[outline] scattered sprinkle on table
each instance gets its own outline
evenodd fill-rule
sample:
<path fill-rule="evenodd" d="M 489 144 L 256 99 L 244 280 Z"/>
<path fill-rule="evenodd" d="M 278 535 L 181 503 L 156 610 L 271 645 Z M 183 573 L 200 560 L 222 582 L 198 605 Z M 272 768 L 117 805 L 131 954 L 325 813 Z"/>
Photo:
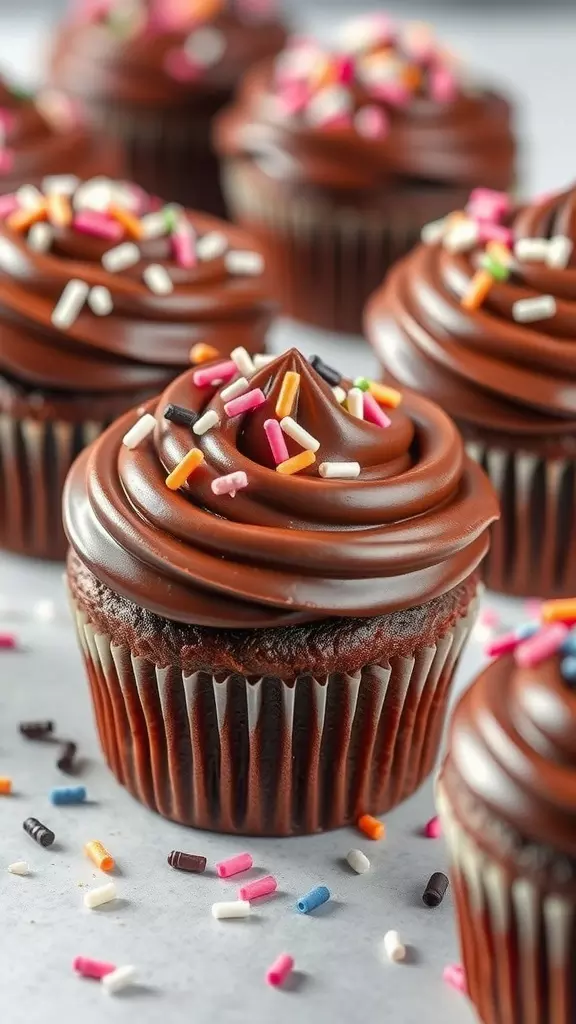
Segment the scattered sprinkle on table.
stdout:
<path fill-rule="evenodd" d="M 271 894 L 277 890 L 277 881 L 273 876 L 269 875 L 246 884 L 240 887 L 238 891 L 238 899 L 245 900 L 251 901 Z"/>
<path fill-rule="evenodd" d="M 268 969 L 266 975 L 266 980 L 269 985 L 273 987 L 279 987 L 284 983 L 294 968 L 294 958 L 285 953 L 280 955 Z"/>
<path fill-rule="evenodd" d="M 128 965 L 119 967 L 110 973 L 106 973 L 101 979 L 101 983 L 104 991 L 109 994 L 114 994 L 121 991 L 134 983 L 137 977 L 137 972 L 135 967 L 131 965 Z"/>
<path fill-rule="evenodd" d="M 74 774 L 77 766 L 75 761 L 77 750 L 77 745 L 74 741 L 69 741 L 64 744 L 61 752 L 56 762 L 56 765 L 59 770 L 67 774 Z"/>
<path fill-rule="evenodd" d="M 13 786 L 12 779 L 8 777 L 0 776 L 0 795 L 11 795 Z"/>
<path fill-rule="evenodd" d="M 367 856 L 362 851 L 355 849 L 349 851 L 346 857 L 347 862 L 354 872 L 358 874 L 366 873 L 370 868 L 370 862 Z"/>
<path fill-rule="evenodd" d="M 30 874 L 30 867 L 27 861 L 18 861 L 8 865 L 7 869 L 9 873 L 20 876 L 26 876 Z"/>
<path fill-rule="evenodd" d="M 96 980 L 100 980 L 105 976 L 112 973 L 116 970 L 116 966 L 112 964 L 80 956 L 76 956 L 73 962 L 73 970 L 83 977 Z"/>
<path fill-rule="evenodd" d="M 442 872 L 434 872 L 431 876 L 422 895 L 422 900 L 427 907 L 434 908 L 440 905 L 443 900 L 449 885 L 448 877 Z"/>
<path fill-rule="evenodd" d="M 100 870 L 107 872 L 114 870 L 115 864 L 114 858 L 110 854 L 101 842 L 96 840 L 92 840 L 85 844 L 84 849 L 85 853 Z"/>
<path fill-rule="evenodd" d="M 84 895 L 84 906 L 89 909 L 95 909 L 107 903 L 111 902 L 117 898 L 117 892 L 115 883 L 110 882 L 106 884 L 90 891 Z"/>
<path fill-rule="evenodd" d="M 383 943 L 386 956 L 391 962 L 398 963 L 406 959 L 406 949 L 404 945 L 400 940 L 398 932 L 394 930 L 390 930 L 385 934 Z"/>
<path fill-rule="evenodd" d="M 37 819 L 33 817 L 29 817 L 23 823 L 23 830 L 38 844 L 45 848 L 51 847 L 55 840 L 55 834 Z"/>
<path fill-rule="evenodd" d="M 435 816 L 427 822 L 424 829 L 424 833 L 427 838 L 436 839 L 441 837 L 442 833 L 440 820 L 438 816 Z"/>
<path fill-rule="evenodd" d="M 463 966 L 459 964 L 448 964 L 443 971 L 443 978 L 446 983 L 456 990 L 462 993 L 467 993 L 467 983 L 465 971 Z"/>
<path fill-rule="evenodd" d="M 240 900 L 227 902 L 217 902 L 212 905 L 212 916 L 217 920 L 246 918 L 250 916 L 251 912 L 251 906 L 248 901 Z"/>
<path fill-rule="evenodd" d="M 362 832 L 372 840 L 381 840 L 385 835 L 385 824 L 369 814 L 365 814 L 360 816 L 357 822 L 357 826 L 361 832 Z"/>
<path fill-rule="evenodd" d="M 59 806 L 80 804 L 86 801 L 87 794 L 85 786 L 76 786 L 74 787 L 57 787 L 52 789 L 50 793 L 50 800 L 53 805 Z"/>
<path fill-rule="evenodd" d="M 45 739 L 53 733 L 54 727 L 53 721 L 47 720 L 42 721 L 30 722 L 23 722 L 19 724 L 19 730 L 22 735 L 28 739 L 33 740 Z"/>
<path fill-rule="evenodd" d="M 216 871 L 219 878 L 227 878 L 232 877 L 237 874 L 249 870 L 253 865 L 253 859 L 250 853 L 244 852 L 216 864 Z"/>
<path fill-rule="evenodd" d="M 168 856 L 167 860 L 169 865 L 174 868 L 183 871 L 191 873 L 203 873 L 206 868 L 207 860 L 205 856 L 190 854 L 174 850 Z"/>
<path fill-rule="evenodd" d="M 318 885 L 313 889 L 298 900 L 296 906 L 297 910 L 302 914 L 308 914 L 330 900 L 331 896 L 329 889 L 324 885 Z"/>

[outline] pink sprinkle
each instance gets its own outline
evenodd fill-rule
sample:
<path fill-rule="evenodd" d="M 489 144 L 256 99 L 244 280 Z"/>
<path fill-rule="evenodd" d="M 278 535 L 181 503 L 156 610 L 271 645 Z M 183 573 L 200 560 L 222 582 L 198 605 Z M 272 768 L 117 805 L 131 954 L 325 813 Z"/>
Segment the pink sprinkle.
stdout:
<path fill-rule="evenodd" d="M 18 200 L 14 194 L 7 194 L 0 197 L 0 219 L 5 219 L 19 207 Z"/>
<path fill-rule="evenodd" d="M 527 617 L 539 619 L 541 614 L 542 606 L 542 600 L 532 598 L 526 601 L 523 606 L 523 609 Z"/>
<path fill-rule="evenodd" d="M 407 106 L 411 99 L 411 94 L 408 88 L 400 82 L 389 81 L 385 82 L 371 84 L 370 91 L 372 95 L 393 106 L 401 108 Z"/>
<path fill-rule="evenodd" d="M 363 392 L 363 411 L 365 420 L 381 427 L 386 428 L 390 426 L 392 421 L 383 411 L 376 401 L 372 394 L 368 392 Z"/>
<path fill-rule="evenodd" d="M 105 962 L 98 961 L 88 958 L 77 956 L 73 962 L 73 969 L 83 977 L 99 980 L 116 970 L 116 966 Z"/>
<path fill-rule="evenodd" d="M 436 839 L 441 837 L 442 833 L 441 825 L 439 817 L 435 815 L 426 825 L 424 831 L 426 838 Z"/>
<path fill-rule="evenodd" d="M 224 405 L 224 410 L 227 416 L 232 417 L 254 410 L 266 402 L 265 396 L 261 389 L 257 388 L 250 391 L 232 400 Z"/>
<path fill-rule="evenodd" d="M 9 132 L 14 128 L 16 121 L 15 113 L 11 109 L 4 107 L 0 107 L 0 126 L 5 132 Z"/>
<path fill-rule="evenodd" d="M 253 865 L 253 861 L 252 856 L 248 853 L 243 853 L 224 861 L 220 862 L 216 864 L 216 869 L 217 873 L 220 878 L 228 878 L 241 872 L 249 870 Z"/>
<path fill-rule="evenodd" d="M 510 211 L 511 205 L 510 199 L 506 193 L 485 188 L 476 188 L 471 193 L 466 209 L 467 213 L 476 220 L 486 220 L 494 223 L 499 221 L 504 215 Z"/>
<path fill-rule="evenodd" d="M 248 486 L 247 474 L 243 471 L 237 471 L 227 475 L 217 478 L 212 481 L 211 488 L 213 493 L 218 496 L 227 495 L 234 497 L 237 491 Z"/>
<path fill-rule="evenodd" d="M 443 974 L 443 978 L 446 983 L 458 991 L 463 993 L 467 993 L 467 983 L 465 971 L 463 966 L 459 964 L 449 964 L 444 969 Z"/>
<path fill-rule="evenodd" d="M 490 657 L 497 657 L 515 650 L 521 641 L 514 632 L 501 635 L 489 641 L 485 648 L 486 655 Z"/>
<path fill-rule="evenodd" d="M 239 888 L 238 895 L 239 899 L 248 901 L 268 895 L 277 890 L 277 880 L 272 876 L 267 876 L 247 884 Z"/>
<path fill-rule="evenodd" d="M 100 212 L 91 210 L 83 210 L 74 216 L 73 227 L 80 233 L 112 241 L 119 241 L 124 235 L 124 227 L 117 221 Z"/>
<path fill-rule="evenodd" d="M 13 650 L 17 648 L 18 644 L 16 636 L 14 634 L 4 633 L 0 633 L 0 649 L 5 650 Z"/>
<path fill-rule="evenodd" d="M 306 82 L 293 81 L 282 86 L 278 98 L 281 111 L 284 115 L 289 116 L 299 113 L 306 107 L 310 97 L 310 89 Z"/>
<path fill-rule="evenodd" d="M 499 224 L 488 221 L 481 220 L 479 226 L 478 237 L 481 242 L 495 241 L 503 243 L 507 247 L 511 248 L 513 243 L 513 234 L 512 230 Z"/>
<path fill-rule="evenodd" d="M 390 121 L 385 111 L 381 108 L 374 105 L 369 105 L 360 109 L 355 116 L 354 120 L 354 124 L 359 134 L 369 139 L 384 138 L 389 134 L 390 126 Z"/>
<path fill-rule="evenodd" d="M 294 965 L 294 959 L 287 954 L 281 954 L 271 966 L 266 973 L 266 980 L 269 985 L 273 987 L 278 987 L 282 985 L 293 969 Z"/>
<path fill-rule="evenodd" d="M 458 86 L 454 75 L 447 68 L 439 67 L 433 69 L 430 74 L 430 81 L 429 85 L 431 98 L 438 103 L 450 103 L 456 100 L 458 93 Z"/>
<path fill-rule="evenodd" d="M 201 76 L 202 68 L 198 65 L 192 63 L 183 49 L 172 49 L 166 55 L 164 61 L 164 67 L 168 75 L 178 82 L 188 82 L 196 80 Z"/>
<path fill-rule="evenodd" d="M 278 420 L 269 419 L 264 422 L 264 428 L 270 447 L 275 464 L 278 465 L 289 459 L 289 452 L 285 442 L 283 433 Z"/>
<path fill-rule="evenodd" d="M 520 643 L 515 651 L 515 661 L 518 666 L 524 668 L 534 667 L 547 658 L 556 653 L 570 632 L 569 628 L 565 623 L 556 622 L 544 627 L 532 637 Z"/>
<path fill-rule="evenodd" d="M 8 173 L 13 169 L 14 163 L 14 154 L 12 150 L 6 149 L 0 149 L 0 173 Z"/>
<path fill-rule="evenodd" d="M 339 84 L 348 85 L 353 81 L 355 70 L 354 60 L 350 57 L 339 57 L 335 62 L 335 74 L 336 80 Z"/>
<path fill-rule="evenodd" d="M 194 385 L 198 387 L 203 387 L 227 382 L 233 378 L 238 372 L 238 368 L 232 360 L 214 365 L 202 367 L 194 371 L 192 378 Z"/>
<path fill-rule="evenodd" d="M 197 258 L 195 242 L 195 235 L 193 229 L 188 225 L 182 225 L 172 236 L 172 245 L 177 264 L 183 268 L 193 268 L 197 263 Z"/>

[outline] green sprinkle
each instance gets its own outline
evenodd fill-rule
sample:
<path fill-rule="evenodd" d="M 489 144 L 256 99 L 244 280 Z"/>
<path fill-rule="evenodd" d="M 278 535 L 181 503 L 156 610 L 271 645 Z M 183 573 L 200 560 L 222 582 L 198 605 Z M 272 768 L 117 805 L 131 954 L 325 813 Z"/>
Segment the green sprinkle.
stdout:
<path fill-rule="evenodd" d="M 481 255 L 480 266 L 489 272 L 494 279 L 500 281 L 507 281 L 510 275 L 510 268 L 506 266 L 487 253 Z"/>
<path fill-rule="evenodd" d="M 368 392 L 370 388 L 370 383 L 368 379 L 364 377 L 360 376 L 354 380 L 354 386 L 364 392 Z"/>
<path fill-rule="evenodd" d="M 183 209 L 179 204 L 168 204 L 163 208 L 162 212 L 167 233 L 171 233 L 175 231 L 178 225 Z"/>

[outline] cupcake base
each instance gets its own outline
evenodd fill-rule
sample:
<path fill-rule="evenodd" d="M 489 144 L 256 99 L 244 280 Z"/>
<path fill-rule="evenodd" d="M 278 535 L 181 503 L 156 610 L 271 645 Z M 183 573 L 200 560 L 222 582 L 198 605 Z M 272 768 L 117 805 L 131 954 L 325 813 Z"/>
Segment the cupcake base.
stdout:
<path fill-rule="evenodd" d="M 318 832 L 351 823 L 363 812 L 381 814 L 412 794 L 431 771 L 437 756 L 452 677 L 475 615 L 476 574 L 447 594 L 417 608 L 369 620 L 334 620 L 301 627 L 229 631 L 177 624 L 144 611 L 101 584 L 72 552 L 67 562 L 72 607 L 91 691 L 100 740 L 109 768 L 134 797 L 166 817 L 197 828 L 248 835 L 287 835 Z"/>

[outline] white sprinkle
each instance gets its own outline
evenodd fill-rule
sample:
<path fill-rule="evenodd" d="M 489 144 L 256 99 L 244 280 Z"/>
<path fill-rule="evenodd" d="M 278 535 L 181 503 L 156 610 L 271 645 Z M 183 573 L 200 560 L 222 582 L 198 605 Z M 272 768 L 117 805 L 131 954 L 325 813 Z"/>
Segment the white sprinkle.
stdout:
<path fill-rule="evenodd" d="M 264 260 L 261 254 L 257 252 L 246 250 L 227 251 L 225 258 L 225 266 L 229 273 L 239 275 L 256 276 L 261 274 L 264 269 Z"/>
<path fill-rule="evenodd" d="M 547 258 L 549 243 L 547 239 L 535 238 L 523 238 L 516 241 L 514 247 L 514 253 L 517 259 L 523 262 L 544 262 Z"/>
<path fill-rule="evenodd" d="M 89 285 L 82 281 L 77 279 L 73 279 L 68 282 L 63 291 L 58 302 L 53 311 L 51 317 L 52 324 L 57 327 L 64 330 L 73 325 L 83 307 L 90 290 Z"/>
<path fill-rule="evenodd" d="M 218 258 L 224 254 L 228 247 L 228 238 L 221 232 L 215 230 L 204 235 L 197 240 L 196 247 L 198 258 L 202 261 L 210 261 Z"/>
<path fill-rule="evenodd" d="M 212 916 L 218 920 L 230 918 L 245 918 L 251 915 L 251 906 L 249 901 L 238 900 L 236 901 L 214 903 L 212 906 Z"/>
<path fill-rule="evenodd" d="M 209 410 L 199 418 L 193 426 L 193 431 L 196 435 L 201 436 L 214 427 L 219 424 L 220 420 L 218 413 L 214 410 Z"/>
<path fill-rule="evenodd" d="M 423 226 L 420 236 L 422 242 L 428 245 L 432 245 L 442 240 L 446 231 L 448 220 L 446 217 L 429 223 Z"/>
<path fill-rule="evenodd" d="M 290 437 L 304 449 L 314 452 L 318 451 L 321 442 L 315 438 L 291 417 L 284 417 L 280 422 L 281 427 L 285 434 Z"/>
<path fill-rule="evenodd" d="M 80 183 L 80 179 L 75 175 L 51 175 L 44 178 L 42 182 L 42 191 L 46 194 L 53 194 L 69 196 L 76 190 Z"/>
<path fill-rule="evenodd" d="M 132 426 L 124 436 L 122 442 L 124 446 L 131 450 L 135 449 L 155 428 L 156 422 L 155 418 L 151 413 L 146 413 Z"/>
<path fill-rule="evenodd" d="M 172 293 L 174 288 L 173 283 L 166 269 L 161 264 L 151 264 L 143 271 L 143 278 L 150 291 L 157 295 L 167 295 Z"/>
<path fill-rule="evenodd" d="M 559 235 L 553 237 L 549 243 L 546 259 L 547 266 L 554 269 L 565 269 L 569 264 L 574 246 L 573 240 L 566 236 Z"/>
<path fill-rule="evenodd" d="M 325 86 L 317 91 L 309 101 L 306 110 L 306 119 L 312 125 L 320 125 L 338 117 L 350 113 L 352 106 L 352 97 L 350 91 L 342 85 Z"/>
<path fill-rule="evenodd" d="M 364 419 L 363 406 L 363 393 L 361 389 L 353 387 L 347 392 L 347 407 L 349 412 L 358 419 Z"/>
<path fill-rule="evenodd" d="M 24 876 L 28 875 L 30 872 L 30 868 L 28 863 L 24 861 L 18 861 L 13 863 L 8 866 L 8 872 L 15 875 Z"/>
<path fill-rule="evenodd" d="M 367 856 L 361 850 L 351 850 L 347 855 L 346 859 L 350 867 L 358 874 L 362 874 L 368 871 L 370 867 L 370 862 Z"/>
<path fill-rule="evenodd" d="M 15 194 L 21 209 L 33 210 L 43 203 L 44 198 L 39 189 L 32 185 L 27 184 L 18 188 Z"/>
<path fill-rule="evenodd" d="M 220 392 L 220 397 L 225 403 L 232 400 L 247 392 L 250 387 L 248 380 L 243 376 L 236 380 Z"/>
<path fill-rule="evenodd" d="M 154 239 L 162 237 L 168 234 L 166 220 L 163 211 L 156 211 L 142 217 L 140 222 L 143 238 L 148 239 Z"/>
<path fill-rule="evenodd" d="M 360 474 L 361 468 L 359 462 L 326 462 L 319 465 L 319 472 L 320 476 L 326 479 L 352 479 L 357 478 Z"/>
<path fill-rule="evenodd" d="M 43 253 L 48 252 L 51 247 L 54 237 L 54 233 L 51 225 L 46 222 L 41 221 L 32 225 L 28 233 L 27 240 L 28 247 L 33 251 L 39 253 Z"/>
<path fill-rule="evenodd" d="M 101 984 L 105 992 L 109 994 L 113 994 L 122 990 L 133 983 L 135 981 L 137 974 L 136 968 L 130 964 L 119 968 L 101 978 Z"/>
<path fill-rule="evenodd" d="M 101 176 L 90 179 L 79 186 L 74 195 L 73 203 L 75 210 L 87 209 L 103 213 L 107 211 L 113 199 L 113 182 L 108 178 Z"/>
<path fill-rule="evenodd" d="M 91 290 L 88 297 L 88 304 L 93 313 L 98 316 L 108 316 L 113 310 L 113 303 L 112 296 L 109 289 L 104 286 L 94 286 Z"/>
<path fill-rule="evenodd" d="M 244 347 L 239 347 L 231 351 L 230 358 L 236 365 L 240 373 L 249 379 L 255 372 L 255 367 L 251 357 Z"/>
<path fill-rule="evenodd" d="M 479 231 L 477 223 L 471 219 L 463 219 L 456 222 L 453 226 L 448 228 L 443 240 L 443 246 L 448 252 L 455 253 L 469 251 L 477 243 L 479 236 Z"/>
<path fill-rule="evenodd" d="M 188 36 L 184 44 L 184 50 L 191 64 L 207 67 L 218 62 L 225 52 L 226 46 L 226 39 L 223 33 L 217 29 L 209 26 L 205 26 L 197 29 Z"/>
<path fill-rule="evenodd" d="M 513 304 L 512 311 L 513 318 L 516 322 L 523 323 L 529 323 L 547 319 L 554 316 L 557 308 L 555 298 L 551 295 L 542 295 L 536 297 L 517 301 Z"/>
<path fill-rule="evenodd" d="M 260 354 L 261 353 L 254 355 L 253 360 L 256 369 L 260 369 L 268 365 L 278 357 L 274 355 Z"/>
<path fill-rule="evenodd" d="M 384 949 L 388 959 L 394 962 L 399 962 L 405 959 L 406 953 L 405 947 L 401 942 L 397 931 L 388 931 L 384 937 Z"/>
<path fill-rule="evenodd" d="M 46 623 L 54 621 L 57 615 L 57 611 L 55 602 L 49 599 L 43 599 L 35 603 L 33 610 L 33 615 L 35 619 L 41 622 Z"/>
<path fill-rule="evenodd" d="M 137 245 L 132 242 L 125 242 L 107 251 L 102 257 L 101 261 L 104 268 L 111 273 L 120 272 L 133 266 L 138 263 L 141 257 L 140 251 Z"/>
<path fill-rule="evenodd" d="M 342 387 L 337 385 L 331 389 L 334 395 L 339 404 L 343 404 L 346 398 L 346 393 Z"/>
<path fill-rule="evenodd" d="M 106 884 L 90 891 L 84 895 L 84 906 L 90 909 L 93 909 L 112 901 L 117 898 L 116 886 L 112 881 Z"/>

